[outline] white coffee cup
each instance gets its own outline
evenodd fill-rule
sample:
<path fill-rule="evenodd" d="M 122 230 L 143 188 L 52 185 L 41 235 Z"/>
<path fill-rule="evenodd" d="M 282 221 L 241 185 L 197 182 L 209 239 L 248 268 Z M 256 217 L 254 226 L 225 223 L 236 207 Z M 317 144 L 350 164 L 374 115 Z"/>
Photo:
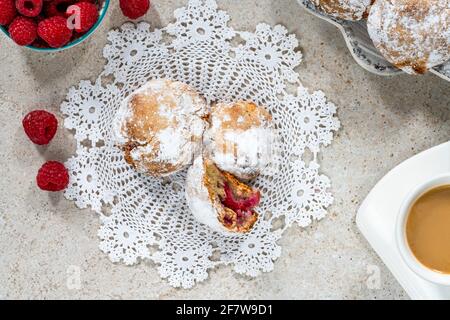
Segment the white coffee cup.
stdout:
<path fill-rule="evenodd" d="M 398 249 L 404 261 L 408 266 L 412 270 L 418 275 L 427 280 L 438 284 L 450 286 L 450 274 L 441 273 L 428 268 L 421 263 L 414 255 L 407 242 L 406 231 L 406 225 L 408 216 L 411 208 L 417 199 L 426 192 L 437 187 L 444 185 L 450 185 L 450 173 L 440 175 L 428 180 L 411 190 L 403 202 L 400 208 L 396 223 L 396 241 Z"/>

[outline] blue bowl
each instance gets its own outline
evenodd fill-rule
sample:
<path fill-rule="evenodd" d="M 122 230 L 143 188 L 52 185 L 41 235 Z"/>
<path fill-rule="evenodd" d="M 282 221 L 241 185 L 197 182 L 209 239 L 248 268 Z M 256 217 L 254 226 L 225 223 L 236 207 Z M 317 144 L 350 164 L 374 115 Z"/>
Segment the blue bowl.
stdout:
<path fill-rule="evenodd" d="M 69 43 L 62 47 L 58 48 L 39 48 L 31 46 L 24 46 L 34 51 L 43 52 L 57 52 L 65 50 L 73 47 L 81 43 L 87 39 L 93 34 L 103 21 L 105 17 L 110 4 L 110 0 L 104 0 L 101 8 L 99 14 L 99 18 L 95 24 L 88 32 L 84 34 L 79 38 L 74 41 Z M 7 35 L 8 38 L 10 38 L 7 30 L 4 26 L 0 26 L 0 30 Z"/>

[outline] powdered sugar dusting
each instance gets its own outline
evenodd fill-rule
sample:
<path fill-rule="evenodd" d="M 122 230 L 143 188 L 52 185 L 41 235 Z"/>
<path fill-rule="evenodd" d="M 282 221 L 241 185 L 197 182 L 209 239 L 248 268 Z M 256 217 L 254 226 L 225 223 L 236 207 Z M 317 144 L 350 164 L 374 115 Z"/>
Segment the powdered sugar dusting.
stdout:
<path fill-rule="evenodd" d="M 253 128 L 248 130 L 231 130 L 224 132 L 224 140 L 227 141 L 228 148 L 218 150 L 213 153 L 213 158 L 216 163 L 219 163 L 222 170 L 230 172 L 240 177 L 247 177 L 251 176 L 256 172 L 262 171 L 269 165 L 271 158 L 271 154 L 270 149 L 273 142 L 273 131 L 268 128 Z"/>
<path fill-rule="evenodd" d="M 158 133 L 157 137 L 160 142 L 160 154 L 163 155 L 165 159 L 169 159 L 174 162 L 179 155 L 179 150 L 183 150 L 183 145 L 185 142 L 181 132 L 173 128 L 168 128 Z"/>

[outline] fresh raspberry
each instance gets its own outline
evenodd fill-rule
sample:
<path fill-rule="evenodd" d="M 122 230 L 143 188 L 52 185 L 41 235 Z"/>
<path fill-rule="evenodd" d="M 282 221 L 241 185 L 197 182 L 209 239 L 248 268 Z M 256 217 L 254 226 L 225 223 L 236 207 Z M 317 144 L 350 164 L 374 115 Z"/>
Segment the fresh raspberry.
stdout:
<path fill-rule="evenodd" d="M 76 16 L 73 22 L 75 26 L 74 30 L 78 33 L 83 33 L 91 29 L 93 25 L 98 21 L 99 15 L 98 9 L 96 5 L 88 2 L 80 2 L 70 6 L 65 13 L 68 17 L 79 14 L 79 18 Z"/>
<path fill-rule="evenodd" d="M 14 0 L 0 0 L 0 25 L 4 25 L 5 26 L 10 24 L 13 20 L 17 13 L 17 11 L 15 5 Z"/>
<path fill-rule="evenodd" d="M 72 35 L 72 30 L 68 28 L 66 19 L 62 17 L 58 16 L 53 17 L 49 18 L 42 21 L 38 24 L 38 34 L 50 47 L 54 48 L 58 48 L 63 46 L 68 43 L 71 39 Z"/>
<path fill-rule="evenodd" d="M 39 145 L 44 145 L 49 143 L 53 138 L 57 130 L 58 122 L 54 115 L 44 110 L 36 110 L 27 114 L 24 118 L 22 122 L 25 132 L 32 142 Z"/>
<path fill-rule="evenodd" d="M 37 184 L 40 189 L 47 191 L 62 191 L 68 186 L 69 182 L 69 176 L 68 171 L 65 166 L 61 163 L 56 161 L 48 161 L 40 168 L 36 177 Z"/>
<path fill-rule="evenodd" d="M 148 0 L 120 0 L 120 7 L 122 11 L 125 16 L 131 19 L 136 19 L 146 14 L 150 7 L 150 1 Z"/>
<path fill-rule="evenodd" d="M 64 17 L 66 13 L 68 7 L 75 3 L 77 1 L 75 0 L 52 0 L 50 1 L 46 1 L 44 5 L 44 10 L 45 16 L 49 18 L 52 17 L 56 16 L 60 16 Z"/>
<path fill-rule="evenodd" d="M 38 16 L 41 12 L 43 7 L 43 0 L 16 0 L 15 4 L 18 12 L 22 15 L 28 17 L 34 17 Z"/>
<path fill-rule="evenodd" d="M 18 45 L 23 46 L 29 45 L 34 42 L 37 37 L 37 24 L 33 19 L 21 16 L 17 16 L 9 26 L 8 31 L 10 36 L 12 40 L 18 44 Z"/>

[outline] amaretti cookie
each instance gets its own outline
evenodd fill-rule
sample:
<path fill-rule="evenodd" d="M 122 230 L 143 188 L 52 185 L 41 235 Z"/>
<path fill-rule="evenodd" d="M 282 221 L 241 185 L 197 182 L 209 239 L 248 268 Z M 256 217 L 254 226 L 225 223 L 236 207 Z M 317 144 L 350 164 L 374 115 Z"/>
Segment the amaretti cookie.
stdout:
<path fill-rule="evenodd" d="M 166 176 L 176 172 L 191 164 L 194 158 L 201 151 L 202 137 L 207 124 L 204 119 L 207 114 L 207 103 L 194 89 L 183 83 L 169 80 L 151 80 L 124 100 L 117 114 L 113 125 L 117 144 L 123 150 L 126 161 L 140 172 L 155 176 Z"/>
<path fill-rule="evenodd" d="M 230 173 L 222 171 L 210 160 L 202 156 L 195 159 L 193 166 L 188 171 L 186 182 L 186 199 L 192 213 L 197 220 L 218 232 L 225 233 L 244 233 L 250 231 L 258 219 L 258 215 L 253 209 L 259 204 L 261 196 L 259 191 L 239 181 Z"/>
<path fill-rule="evenodd" d="M 450 0 L 376 0 L 371 8 L 368 20 L 368 32 L 376 47 L 388 61 L 410 74 L 423 74 L 429 69 L 450 59 Z"/>
<path fill-rule="evenodd" d="M 373 0 L 313 0 L 314 4 L 326 13 L 332 16 L 342 19 L 355 21 L 360 20 L 367 17 L 370 6 Z"/>
<path fill-rule="evenodd" d="M 272 149 L 275 137 L 271 115 L 267 110 L 251 102 L 239 101 L 240 102 L 226 104 L 221 102 L 212 106 L 209 121 L 211 126 L 205 133 L 204 139 L 205 143 L 205 151 L 208 157 L 222 170 L 230 173 L 242 179 L 248 179 L 253 178 L 260 174 L 270 164 L 272 157 Z"/>

